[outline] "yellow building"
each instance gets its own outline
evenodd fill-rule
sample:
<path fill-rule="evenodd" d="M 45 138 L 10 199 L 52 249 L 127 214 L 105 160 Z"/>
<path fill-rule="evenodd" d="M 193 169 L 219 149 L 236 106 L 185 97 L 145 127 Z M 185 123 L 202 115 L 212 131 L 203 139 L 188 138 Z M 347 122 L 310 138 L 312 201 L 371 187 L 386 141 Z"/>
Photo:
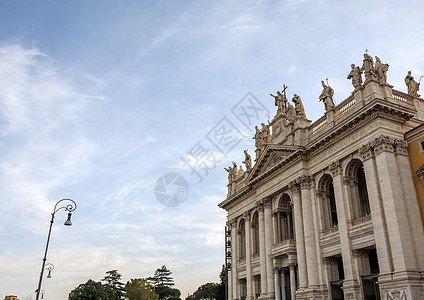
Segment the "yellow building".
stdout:
<path fill-rule="evenodd" d="M 424 223 L 424 124 L 423 124 L 405 133 L 405 139 L 408 143 L 408 152 L 410 160 L 411 167 L 414 179 L 414 184 L 416 189 L 421 215 L 423 219 L 423 225 Z"/>

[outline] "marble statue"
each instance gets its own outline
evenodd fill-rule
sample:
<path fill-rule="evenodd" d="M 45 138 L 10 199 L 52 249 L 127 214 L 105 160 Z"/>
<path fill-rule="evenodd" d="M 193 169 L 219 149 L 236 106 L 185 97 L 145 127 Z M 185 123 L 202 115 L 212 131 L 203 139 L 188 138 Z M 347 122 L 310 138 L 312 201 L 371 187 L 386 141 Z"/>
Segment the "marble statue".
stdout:
<path fill-rule="evenodd" d="M 362 71 L 364 71 L 365 76 L 365 80 L 374 79 L 376 78 L 373 59 L 371 56 L 366 53 L 364 55 L 363 64 L 361 70 Z"/>
<path fill-rule="evenodd" d="M 329 86 L 325 85 L 324 81 L 321 81 L 321 82 L 323 89 L 323 90 L 320 96 L 319 95 L 319 100 L 324 102 L 325 108 L 326 111 L 333 110 L 335 107 L 334 100 L 333 102 L 334 90 Z"/>
<path fill-rule="evenodd" d="M 362 72 L 360 67 L 359 66 L 355 66 L 355 64 L 351 64 L 351 70 L 347 77 L 347 79 L 352 79 L 352 84 L 354 88 L 361 86 L 362 82 Z"/>
<path fill-rule="evenodd" d="M 278 107 L 277 112 L 281 113 L 286 111 L 286 106 L 287 100 L 285 96 L 279 91 L 277 91 L 277 96 L 275 96 L 272 94 L 270 94 L 271 96 L 275 98 L 275 106 L 277 106 Z"/>
<path fill-rule="evenodd" d="M 246 151 L 248 150 L 244 150 L 245 157 L 244 161 L 241 162 L 244 163 L 246 167 L 246 170 L 249 171 L 252 167 L 252 162 L 250 154 Z"/>
<path fill-rule="evenodd" d="M 233 167 L 224 168 L 228 173 L 228 179 L 229 183 L 231 183 L 236 180 L 237 174 L 237 166 L 236 162 L 233 162 Z"/>
<path fill-rule="evenodd" d="M 418 93 L 420 84 L 415 81 L 413 76 L 411 75 L 411 71 L 408 71 L 408 73 L 405 78 L 405 82 L 407 86 L 408 94 L 418 97 L 420 96 Z"/>
<path fill-rule="evenodd" d="M 295 105 L 295 112 L 296 116 L 306 116 L 304 109 L 304 107 L 300 97 L 296 94 L 295 93 L 292 99 L 292 100 Z"/>
<path fill-rule="evenodd" d="M 383 64 L 380 59 L 379 57 L 375 56 L 376 61 L 375 64 L 375 72 L 379 81 L 382 82 L 386 83 L 387 81 L 387 73 L 389 66 L 388 64 Z"/>
<path fill-rule="evenodd" d="M 255 126 L 255 131 L 256 131 L 254 136 L 253 139 L 255 139 L 255 147 L 257 148 L 261 148 L 262 144 L 262 133 L 259 129 L 258 126 Z"/>
<path fill-rule="evenodd" d="M 262 129 L 261 130 L 263 143 L 267 143 L 269 142 L 271 137 L 270 134 L 270 128 L 269 130 L 270 125 L 265 125 L 265 123 L 261 123 L 262 127 Z"/>
<path fill-rule="evenodd" d="M 241 177 L 242 175 L 243 177 L 244 171 L 244 170 L 241 164 L 240 166 L 237 174 L 237 178 Z"/>
<path fill-rule="evenodd" d="M 289 102 L 286 104 L 288 105 L 287 108 L 287 121 L 290 122 L 288 123 L 293 122 L 293 121 L 296 115 L 296 110 L 294 106 Z"/>

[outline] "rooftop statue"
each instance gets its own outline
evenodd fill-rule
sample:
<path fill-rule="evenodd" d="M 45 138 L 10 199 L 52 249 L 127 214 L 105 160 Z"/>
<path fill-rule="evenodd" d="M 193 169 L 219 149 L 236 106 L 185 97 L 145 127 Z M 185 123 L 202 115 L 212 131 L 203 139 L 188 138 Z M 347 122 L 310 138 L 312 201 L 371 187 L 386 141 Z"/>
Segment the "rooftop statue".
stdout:
<path fill-rule="evenodd" d="M 287 108 L 287 121 L 290 122 L 288 123 L 293 122 L 293 121 L 296 115 L 296 111 L 294 106 L 289 102 L 286 104 L 288 105 Z"/>
<path fill-rule="evenodd" d="M 413 79 L 415 78 L 411 75 L 411 71 L 408 71 L 408 73 L 405 78 L 405 82 L 407 86 L 408 94 L 412 95 L 416 97 L 417 97 L 421 96 L 418 94 L 420 83 L 418 83 Z"/>
<path fill-rule="evenodd" d="M 279 91 L 277 91 L 277 96 L 275 96 L 272 94 L 270 94 L 271 96 L 275 98 L 275 106 L 277 106 L 278 107 L 277 112 L 280 113 L 284 113 L 286 112 L 286 108 L 287 98 Z"/>
<path fill-rule="evenodd" d="M 264 144 L 269 142 L 271 138 L 269 126 L 270 128 L 270 125 L 265 125 L 265 123 L 261 123 L 262 126 L 261 131 L 262 141 Z"/>
<path fill-rule="evenodd" d="M 292 100 L 295 105 L 295 110 L 296 116 L 301 116 L 306 117 L 306 116 L 303 104 L 300 97 L 296 94 L 295 93 L 292 99 Z"/>
<path fill-rule="evenodd" d="M 235 162 L 233 162 L 233 167 L 224 168 L 228 173 L 228 179 L 229 183 L 231 183 L 236 180 L 237 174 L 237 166 Z"/>
<path fill-rule="evenodd" d="M 369 80 L 370 79 L 374 79 L 376 78 L 376 74 L 375 74 L 373 58 L 369 55 L 366 52 L 364 55 L 363 64 L 361 70 L 362 71 L 364 71 L 365 77 L 365 81 Z"/>
<path fill-rule="evenodd" d="M 241 162 L 244 163 L 246 167 L 246 170 L 249 171 L 252 167 L 252 162 L 250 154 L 246 151 L 248 150 L 244 150 L 245 157 L 244 161 Z"/>
<path fill-rule="evenodd" d="M 347 77 L 347 79 L 352 79 L 352 84 L 354 88 L 361 86 L 362 82 L 362 72 L 360 67 L 359 66 L 355 66 L 355 64 L 351 64 L 351 70 Z"/>
<path fill-rule="evenodd" d="M 325 85 L 324 81 L 321 81 L 321 82 L 323 89 L 323 90 L 320 96 L 319 95 L 319 100 L 324 102 L 325 108 L 326 111 L 333 110 L 335 107 L 334 100 L 333 102 L 334 90 L 329 86 Z"/>
<path fill-rule="evenodd" d="M 259 129 L 258 126 L 255 126 L 255 131 L 256 131 L 254 136 L 253 139 L 255 139 L 255 147 L 259 149 L 260 147 L 261 149 L 262 143 L 262 133 Z"/>
<path fill-rule="evenodd" d="M 383 64 L 380 59 L 379 57 L 375 56 L 376 61 L 375 66 L 375 72 L 377 76 L 379 81 L 382 82 L 386 83 L 387 81 L 387 73 L 389 66 L 388 64 Z"/>

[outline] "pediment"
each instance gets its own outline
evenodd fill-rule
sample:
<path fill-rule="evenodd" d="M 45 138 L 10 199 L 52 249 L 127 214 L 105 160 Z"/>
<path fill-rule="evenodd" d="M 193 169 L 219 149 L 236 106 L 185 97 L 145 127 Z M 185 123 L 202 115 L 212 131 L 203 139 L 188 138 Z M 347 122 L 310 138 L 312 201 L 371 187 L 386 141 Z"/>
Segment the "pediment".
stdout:
<path fill-rule="evenodd" d="M 249 176 L 246 181 L 248 183 L 252 181 L 256 178 L 266 173 L 284 160 L 295 152 L 303 148 L 301 146 L 287 145 L 273 145 L 269 144 L 263 149 L 261 154 L 256 161 L 254 166 L 251 171 Z"/>

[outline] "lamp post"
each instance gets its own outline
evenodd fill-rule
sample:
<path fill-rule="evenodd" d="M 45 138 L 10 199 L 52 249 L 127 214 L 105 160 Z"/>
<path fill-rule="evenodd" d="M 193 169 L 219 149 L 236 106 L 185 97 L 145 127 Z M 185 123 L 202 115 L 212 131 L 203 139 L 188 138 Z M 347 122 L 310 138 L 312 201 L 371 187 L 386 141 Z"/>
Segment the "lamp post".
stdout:
<path fill-rule="evenodd" d="M 48 270 L 49 271 L 47 277 L 47 278 L 51 278 L 51 272 L 54 268 L 54 265 L 51 263 L 46 263 L 45 266 L 45 270 Z"/>
<path fill-rule="evenodd" d="M 72 225 L 71 218 L 72 213 L 76 208 L 76 204 L 74 200 L 70 199 L 60 199 L 56 204 L 51 215 L 51 219 L 50 224 L 47 240 L 41 269 L 40 276 L 38 284 L 38 287 L 36 291 L 36 300 L 39 300 L 40 292 L 41 294 L 41 287 L 44 271 L 46 267 L 46 259 L 50 238 L 53 222 L 54 224 L 54 219 L 56 212 L 62 209 L 66 211 L 68 211 L 68 215 L 67 219 L 64 224 L 66 226 L 70 226 Z M 52 269 L 47 269 L 49 270 L 49 272 L 48 276 L 49 276 Z M 62 206 L 58 205 L 60 204 L 64 206 Z M 50 265 L 52 265 L 54 269 L 54 267 L 51 263 Z M 67 205 L 66 203 L 67 201 L 68 203 Z"/>
<path fill-rule="evenodd" d="M 231 230 L 226 227 L 225 228 L 225 300 L 228 300 L 228 271 L 231 270 Z"/>

